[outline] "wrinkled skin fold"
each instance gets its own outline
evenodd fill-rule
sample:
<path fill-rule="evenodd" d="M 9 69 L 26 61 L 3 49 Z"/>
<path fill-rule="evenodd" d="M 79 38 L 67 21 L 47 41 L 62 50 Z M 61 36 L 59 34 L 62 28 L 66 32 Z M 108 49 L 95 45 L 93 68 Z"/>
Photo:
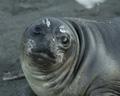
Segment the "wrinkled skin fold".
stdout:
<path fill-rule="evenodd" d="M 38 96 L 120 96 L 120 18 L 109 20 L 95 21 L 91 20 L 87 20 L 79 18 L 58 18 L 46 17 L 35 21 L 26 29 L 23 35 L 21 46 L 21 55 L 20 55 L 22 67 L 27 80 L 32 89 L 36 94 Z"/>

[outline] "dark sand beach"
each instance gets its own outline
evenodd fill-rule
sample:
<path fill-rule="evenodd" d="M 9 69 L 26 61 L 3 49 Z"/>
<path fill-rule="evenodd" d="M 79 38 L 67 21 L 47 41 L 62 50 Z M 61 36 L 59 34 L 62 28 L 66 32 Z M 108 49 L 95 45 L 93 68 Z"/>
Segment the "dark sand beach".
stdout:
<path fill-rule="evenodd" d="M 40 18 L 43 17 L 76 17 L 80 18 L 96 20 L 105 19 L 115 18 L 120 17 L 120 0 L 108 0 L 100 6 L 100 11 L 98 15 L 94 15 L 95 11 L 95 8 L 88 10 L 79 11 L 84 7 L 81 5 L 80 5 L 73 0 L 0 0 L 0 96 L 28 96 L 27 94 L 29 93 L 29 87 L 27 82 L 25 78 L 11 81 L 3 81 L 3 74 L 21 70 L 20 59 L 19 61 L 20 46 L 21 38 L 23 33 L 27 26 L 35 20 Z M 33 96 L 32 94 L 29 96 Z"/>

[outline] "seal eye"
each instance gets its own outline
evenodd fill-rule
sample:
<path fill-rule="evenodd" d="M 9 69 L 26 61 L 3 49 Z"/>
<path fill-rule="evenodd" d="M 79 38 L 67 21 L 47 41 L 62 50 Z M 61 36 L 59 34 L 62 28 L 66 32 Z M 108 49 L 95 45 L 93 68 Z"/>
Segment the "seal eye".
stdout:
<path fill-rule="evenodd" d="M 68 42 L 68 38 L 64 36 L 63 38 L 62 36 L 62 42 L 63 44 L 67 44 Z"/>
<path fill-rule="evenodd" d="M 64 47 L 68 47 L 69 45 L 69 38 L 65 36 L 64 35 L 61 39 L 62 44 Z"/>
<path fill-rule="evenodd" d="M 41 28 L 37 26 L 37 28 L 36 26 L 33 32 L 34 35 L 40 35 L 42 33 L 42 29 Z"/>

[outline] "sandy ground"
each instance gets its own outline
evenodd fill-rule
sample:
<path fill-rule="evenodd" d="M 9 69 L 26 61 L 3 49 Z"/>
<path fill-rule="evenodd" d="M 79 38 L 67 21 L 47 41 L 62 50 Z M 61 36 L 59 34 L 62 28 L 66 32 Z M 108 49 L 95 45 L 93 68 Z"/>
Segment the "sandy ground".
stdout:
<path fill-rule="evenodd" d="M 27 26 L 32 22 L 37 19 L 43 17 L 49 17 L 47 16 L 56 17 L 76 17 L 88 19 L 106 19 L 120 16 L 120 0 L 108 0 L 100 6 L 100 11 L 99 15 L 95 16 L 93 13 L 95 12 L 95 9 L 79 11 L 84 7 L 75 2 L 75 0 L 0 0 L 0 96 L 29 96 L 33 96 L 31 93 L 28 95 L 29 91 L 29 90 L 26 91 L 29 87 L 27 82 L 26 79 L 22 79 L 10 81 L 4 81 L 2 80 L 4 72 L 5 73 L 16 71 L 18 71 L 21 69 L 19 59 L 20 47 L 20 43 L 22 34 Z"/>

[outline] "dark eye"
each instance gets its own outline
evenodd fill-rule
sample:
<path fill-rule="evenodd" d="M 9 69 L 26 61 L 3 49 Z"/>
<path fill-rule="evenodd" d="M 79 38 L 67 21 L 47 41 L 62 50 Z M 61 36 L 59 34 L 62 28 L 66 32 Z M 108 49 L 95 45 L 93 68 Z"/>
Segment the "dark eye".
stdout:
<path fill-rule="evenodd" d="M 42 33 L 42 29 L 38 26 L 36 26 L 33 32 L 34 35 L 40 35 Z"/>
<path fill-rule="evenodd" d="M 64 48 L 65 46 L 65 48 L 68 47 L 70 45 L 70 41 L 68 37 L 66 36 L 62 36 L 61 38 L 61 42 Z"/>
<path fill-rule="evenodd" d="M 63 44 L 67 44 L 69 40 L 68 39 L 67 37 L 63 36 L 62 38 L 62 42 Z"/>

